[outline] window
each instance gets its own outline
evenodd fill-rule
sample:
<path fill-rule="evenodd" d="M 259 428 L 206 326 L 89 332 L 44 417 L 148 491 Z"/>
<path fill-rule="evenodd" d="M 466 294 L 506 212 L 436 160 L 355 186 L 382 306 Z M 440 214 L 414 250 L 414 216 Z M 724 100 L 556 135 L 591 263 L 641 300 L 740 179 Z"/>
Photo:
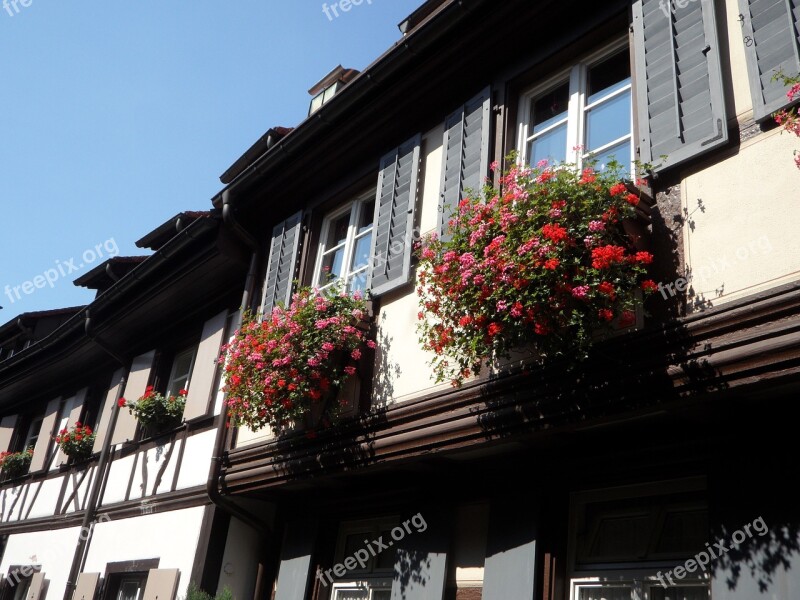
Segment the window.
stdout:
<path fill-rule="evenodd" d="M 310 115 L 317 111 L 335 95 L 341 86 L 340 82 L 336 82 L 322 91 L 312 98 L 309 113 Z"/>
<path fill-rule="evenodd" d="M 392 546 L 370 557 L 363 568 L 358 564 L 332 585 L 331 600 L 389 600 L 394 572 L 395 551 Z M 335 559 L 335 564 L 344 564 L 347 559 L 354 556 L 358 551 L 370 547 L 375 547 L 373 543 L 379 540 L 384 544 L 392 539 L 390 531 L 397 525 L 398 519 L 389 518 L 343 523 L 340 530 Z"/>
<path fill-rule="evenodd" d="M 140 600 L 142 596 L 147 575 L 144 573 L 130 573 L 121 577 L 118 590 L 114 600 Z"/>
<path fill-rule="evenodd" d="M 681 579 L 671 580 L 663 576 L 704 550 L 710 535 L 705 494 L 698 479 L 654 485 L 581 493 L 573 498 L 571 513 L 571 600 L 708 600 L 710 592 L 709 574 L 699 569 Z"/>
<path fill-rule="evenodd" d="M 181 390 L 188 390 L 190 383 L 190 378 L 194 364 L 196 353 L 195 347 L 179 352 L 174 359 L 166 391 L 166 396 L 177 396 Z"/>
<path fill-rule="evenodd" d="M 370 257 L 372 242 L 375 201 L 373 193 L 341 208 L 326 216 L 323 221 L 322 232 L 314 277 L 314 284 L 322 289 L 344 282 L 344 287 L 348 292 L 365 291 L 369 285 L 370 271 Z"/>
<path fill-rule="evenodd" d="M 17 448 L 19 452 L 36 446 L 41 430 L 42 424 L 45 416 L 41 414 L 32 417 L 27 428 L 25 435 L 24 442 L 21 447 Z"/>
<path fill-rule="evenodd" d="M 527 163 L 534 165 L 542 160 L 575 162 L 580 165 L 588 158 L 597 159 L 597 168 L 604 170 L 613 157 L 627 169 L 632 169 L 633 157 L 632 128 L 632 93 L 629 51 L 625 43 L 621 42 L 602 54 L 575 65 L 549 82 L 526 93 L 522 100 L 522 119 L 520 125 L 520 157 Z"/>

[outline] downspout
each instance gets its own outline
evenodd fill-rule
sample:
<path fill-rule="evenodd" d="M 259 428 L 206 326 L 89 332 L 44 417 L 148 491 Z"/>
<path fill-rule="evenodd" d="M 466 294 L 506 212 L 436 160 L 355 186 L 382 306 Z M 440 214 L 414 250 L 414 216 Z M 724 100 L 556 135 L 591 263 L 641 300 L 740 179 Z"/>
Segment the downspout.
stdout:
<path fill-rule="evenodd" d="M 118 390 L 114 401 L 108 426 L 100 454 L 81 526 L 78 543 L 73 558 L 65 589 L 63 600 L 71 600 L 77 583 L 77 577 L 85 565 L 88 548 L 88 543 L 91 538 L 101 489 L 106 478 L 111 456 L 111 441 L 118 418 L 120 408 L 118 401 L 122 397 L 130 371 L 131 363 L 113 350 L 92 332 L 90 315 L 87 309 L 85 319 L 85 335 L 123 367 L 123 372 L 118 384 Z"/>
<path fill-rule="evenodd" d="M 272 528 L 258 516 L 247 511 L 228 498 L 220 494 L 218 486 L 226 450 L 227 434 L 227 405 L 223 402 L 222 410 L 217 429 L 211 466 L 207 484 L 207 493 L 212 503 L 219 507 L 243 522 L 257 530 L 270 532 Z M 235 218 L 229 189 L 223 192 L 223 223 L 248 246 L 252 253 L 241 304 L 242 311 L 248 310 L 251 306 L 256 282 L 256 276 L 261 254 L 261 248 L 257 241 Z"/>

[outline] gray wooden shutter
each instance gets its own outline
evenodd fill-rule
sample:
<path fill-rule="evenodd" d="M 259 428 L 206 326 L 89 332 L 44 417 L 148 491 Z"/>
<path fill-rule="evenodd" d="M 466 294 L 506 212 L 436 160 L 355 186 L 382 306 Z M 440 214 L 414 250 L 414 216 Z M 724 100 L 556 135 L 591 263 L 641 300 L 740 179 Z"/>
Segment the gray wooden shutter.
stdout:
<path fill-rule="evenodd" d="M 151 569 L 148 573 L 148 577 L 146 582 L 142 600 L 174 600 L 177 590 L 180 574 L 179 569 Z"/>
<path fill-rule="evenodd" d="M 155 356 L 155 349 L 149 352 L 134 358 L 123 396 L 130 402 L 135 402 L 144 395 L 149 382 Z M 126 408 L 122 408 L 119 413 L 115 428 L 112 434 L 111 444 L 115 445 L 134 439 L 136 431 L 137 423 L 135 416 Z"/>
<path fill-rule="evenodd" d="M 7 451 L 10 449 L 10 445 L 12 441 L 13 436 L 18 420 L 18 415 L 10 415 L 2 418 L 0 422 L 0 452 Z"/>
<path fill-rule="evenodd" d="M 413 228 L 417 194 L 421 136 L 418 134 L 381 159 L 375 205 L 374 232 L 370 256 L 372 257 L 371 292 L 376 296 L 385 293 L 409 282 L 413 241 L 410 236 Z"/>
<path fill-rule="evenodd" d="M 268 264 L 264 287 L 264 293 L 262 308 L 265 314 L 271 311 L 273 307 L 281 303 L 288 307 L 291 301 L 292 287 L 302 231 L 302 210 L 274 227 L 271 240 Z"/>
<path fill-rule="evenodd" d="M 449 530 L 450 518 L 445 513 L 425 511 L 425 516 L 428 527 L 424 532 L 416 531 L 393 543 L 396 548 L 394 568 L 394 577 L 391 590 L 391 600 L 441 600 L 444 594 L 447 574 L 447 555 L 449 544 Z M 393 539 L 384 537 L 384 543 Z"/>
<path fill-rule="evenodd" d="M 99 582 L 100 574 L 98 573 L 80 573 L 77 579 L 75 591 L 74 591 L 72 600 L 94 600 Z"/>
<path fill-rule="evenodd" d="M 282 546 L 274 600 L 305 600 L 311 577 L 312 558 L 316 533 L 316 523 L 312 521 L 290 523 L 286 526 Z"/>
<path fill-rule="evenodd" d="M 40 571 L 32 575 L 29 587 L 26 596 L 26 600 L 39 600 L 47 586 L 47 581 L 45 578 L 45 573 Z"/>
<path fill-rule="evenodd" d="M 102 409 L 101 417 L 95 429 L 95 440 L 93 446 L 93 453 L 100 452 L 107 436 L 112 412 L 115 408 L 116 402 L 121 380 L 124 374 L 124 369 L 119 369 L 114 374 L 112 378 L 110 387 L 107 393 Z"/>
<path fill-rule="evenodd" d="M 49 451 L 53 442 L 53 438 L 58 420 L 62 399 L 63 398 L 59 397 L 48 402 L 35 447 L 29 470 L 32 473 L 42 470 L 47 466 L 50 455 Z"/>
<path fill-rule="evenodd" d="M 452 114 L 446 119 L 443 145 L 444 151 L 439 212 L 438 232 L 441 239 L 447 240 L 451 237 L 446 228 L 451 215 L 468 189 L 479 192 L 488 173 L 490 146 L 491 104 L 491 89 L 487 88 Z"/>
<path fill-rule="evenodd" d="M 218 366 L 217 361 L 225 333 L 228 314 L 227 310 L 220 313 L 205 323 L 189 383 L 188 394 L 183 419 L 188 420 L 204 416 L 208 413 L 211 399 L 215 391 L 214 385 L 217 380 Z"/>
<path fill-rule="evenodd" d="M 788 76 L 796 76 L 800 70 L 800 0 L 739 0 L 740 12 L 744 18 L 742 27 L 755 119 L 762 120 L 770 117 L 772 113 L 786 106 L 789 102 L 786 93 L 790 87 L 779 81 L 773 81 L 773 75 L 779 71 Z"/>
<path fill-rule="evenodd" d="M 637 0 L 633 6 L 636 94 L 638 106 L 638 143 L 640 161 L 654 164 L 654 170 L 659 171 L 695 157 L 727 142 L 728 132 L 713 0 L 696 0 L 665 14 L 658 0 Z"/>

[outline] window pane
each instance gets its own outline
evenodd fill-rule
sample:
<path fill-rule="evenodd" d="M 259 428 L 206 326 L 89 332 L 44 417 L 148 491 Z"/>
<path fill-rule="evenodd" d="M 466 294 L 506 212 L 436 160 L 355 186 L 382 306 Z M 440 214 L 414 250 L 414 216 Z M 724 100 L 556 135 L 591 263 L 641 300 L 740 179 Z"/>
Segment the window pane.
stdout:
<path fill-rule="evenodd" d="M 630 79 L 630 60 L 628 51 L 626 50 L 600 63 L 589 70 L 588 77 L 588 88 L 589 98 L 588 103 L 590 104 L 604 96 L 628 84 Z"/>
<path fill-rule="evenodd" d="M 368 270 L 364 270 L 352 276 L 348 280 L 348 284 L 347 289 L 349 293 L 355 293 L 357 290 L 363 294 L 366 292 L 368 275 Z"/>
<path fill-rule="evenodd" d="M 534 140 L 530 143 L 528 155 L 529 157 L 529 164 L 535 165 L 542 160 L 549 160 L 557 162 L 566 160 L 567 132 L 567 125 L 565 124 L 550 131 Z"/>
<path fill-rule="evenodd" d="M 552 91 L 532 100 L 531 117 L 532 133 L 537 133 L 567 117 L 568 106 L 569 102 L 569 83 L 566 82 Z"/>
<path fill-rule="evenodd" d="M 347 237 L 349 227 L 350 213 L 348 213 L 333 220 L 329 225 L 328 234 L 326 238 L 326 249 L 330 249 L 345 242 Z"/>
<path fill-rule="evenodd" d="M 372 228 L 374 216 L 375 204 L 374 200 L 369 202 L 364 203 L 361 209 L 361 213 L 358 226 L 358 233 L 362 233 Z"/>
<path fill-rule="evenodd" d="M 584 587 L 580 588 L 579 600 L 632 600 L 633 596 L 632 591 L 632 587 L 628 586 L 605 586 L 601 588 L 588 588 Z"/>
<path fill-rule="evenodd" d="M 339 278 L 343 275 L 344 257 L 344 246 L 326 255 L 323 260 L 322 270 L 319 283 L 321 285 L 325 285 Z"/>
<path fill-rule="evenodd" d="M 612 147 L 602 153 L 590 155 L 598 159 L 595 168 L 601 171 L 606 169 L 612 158 L 621 164 L 624 173 L 629 173 L 631 158 L 631 143 L 629 139 L 617 145 Z"/>
<path fill-rule="evenodd" d="M 670 587 L 666 589 L 659 585 L 650 588 L 650 600 L 708 600 L 709 596 L 709 591 L 707 586 L 684 586 Z"/>
<path fill-rule="evenodd" d="M 368 589 L 364 588 L 358 589 L 352 589 L 344 590 L 340 589 L 335 592 L 334 596 L 334 600 L 369 600 L 369 593 Z"/>
<path fill-rule="evenodd" d="M 371 234 L 366 234 L 356 240 L 355 245 L 353 258 L 351 264 L 351 272 L 368 265 L 371 250 L 372 236 Z"/>
<path fill-rule="evenodd" d="M 706 540 L 710 539 L 710 534 L 707 510 L 695 510 L 693 511 L 669 512 L 664 520 L 662 531 L 655 549 L 656 553 L 677 556 L 691 556 L 702 550 Z"/>
<path fill-rule="evenodd" d="M 138 600 L 141 584 L 138 580 L 136 581 L 123 581 L 120 586 L 118 597 L 118 600 Z"/>
<path fill-rule="evenodd" d="M 372 596 L 372 600 L 390 600 L 391 596 L 391 590 L 374 590 Z"/>
<path fill-rule="evenodd" d="M 631 94 L 629 90 L 589 110 L 586 115 L 586 129 L 585 148 L 590 151 L 603 146 L 631 132 Z"/>
<path fill-rule="evenodd" d="M 394 568 L 396 555 L 396 551 L 394 547 L 390 547 L 376 556 L 376 569 L 385 569 L 389 570 Z M 390 530 L 381 532 L 382 540 L 385 542 L 392 539 Z"/>

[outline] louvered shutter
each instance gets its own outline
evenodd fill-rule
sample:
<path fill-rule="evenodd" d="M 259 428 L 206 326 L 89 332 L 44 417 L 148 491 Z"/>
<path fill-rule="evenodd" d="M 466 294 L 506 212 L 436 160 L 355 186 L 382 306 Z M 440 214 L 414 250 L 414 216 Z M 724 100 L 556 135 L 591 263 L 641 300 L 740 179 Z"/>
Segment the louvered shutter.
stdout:
<path fill-rule="evenodd" d="M 279 303 L 289 306 L 291 299 L 292 287 L 302 231 L 302 212 L 298 212 L 283 222 L 274 227 L 271 242 L 262 307 L 265 314 L 269 312 Z"/>
<path fill-rule="evenodd" d="M 786 93 L 789 88 L 779 81 L 773 81 L 773 76 L 780 71 L 789 76 L 796 76 L 800 70 L 800 0 L 739 0 L 740 11 L 744 19 L 742 25 L 755 120 L 762 120 L 770 117 L 772 113 L 786 106 L 789 102 Z"/>
<path fill-rule="evenodd" d="M 467 189 L 479 191 L 488 172 L 490 143 L 491 89 L 487 88 L 456 111 L 446 119 L 443 145 L 444 149 L 438 230 L 440 238 L 446 240 L 450 238 L 447 225 L 450 218 Z"/>
<path fill-rule="evenodd" d="M 100 577 L 100 573 L 81 573 L 77 579 L 75 590 L 73 594 L 73 600 L 94 600 L 99 582 Z"/>
<path fill-rule="evenodd" d="M 214 386 L 219 368 L 217 361 L 225 334 L 228 314 L 227 310 L 220 313 L 205 323 L 189 383 L 188 394 L 184 411 L 184 419 L 188 421 L 200 417 L 204 416 L 208 413 L 210 401 L 215 391 Z"/>
<path fill-rule="evenodd" d="M 2 418 L 0 422 L 0 452 L 9 450 L 13 437 L 14 431 L 18 421 L 18 415 L 10 415 Z"/>
<path fill-rule="evenodd" d="M 723 88 L 713 0 L 697 0 L 687 3 L 684 8 L 674 5 L 675 11 L 662 10 L 659 0 L 637 0 L 633 6 L 633 19 L 635 43 L 636 80 L 639 126 L 639 156 L 642 161 L 654 164 L 656 172 L 671 167 L 726 143 L 728 139 Z"/>
<path fill-rule="evenodd" d="M 124 393 L 127 401 L 135 402 L 144 395 L 149 382 L 155 357 L 155 350 L 149 352 L 134 358 Z M 114 445 L 133 440 L 136 433 L 137 421 L 134 415 L 126 408 L 121 408 L 115 426 L 110 444 Z"/>
<path fill-rule="evenodd" d="M 120 382 L 124 374 L 124 369 L 119 369 L 113 374 L 110 386 L 103 404 L 101 417 L 95 429 L 95 439 L 92 452 L 97 453 L 101 451 L 106 438 L 109 434 L 108 430 L 110 423 L 112 411 L 115 409 L 115 405 L 120 386 Z"/>
<path fill-rule="evenodd" d="M 180 575 L 179 569 L 152 569 L 149 570 L 147 579 L 142 597 L 142 600 L 174 600 L 176 596 Z"/>
<path fill-rule="evenodd" d="M 374 229 L 371 254 L 373 258 L 371 278 L 371 290 L 373 295 L 380 295 L 405 284 L 409 281 L 413 241 L 411 238 L 416 204 L 420 153 L 421 136 L 419 134 L 383 157 L 380 162 L 380 169 L 375 206 Z"/>

